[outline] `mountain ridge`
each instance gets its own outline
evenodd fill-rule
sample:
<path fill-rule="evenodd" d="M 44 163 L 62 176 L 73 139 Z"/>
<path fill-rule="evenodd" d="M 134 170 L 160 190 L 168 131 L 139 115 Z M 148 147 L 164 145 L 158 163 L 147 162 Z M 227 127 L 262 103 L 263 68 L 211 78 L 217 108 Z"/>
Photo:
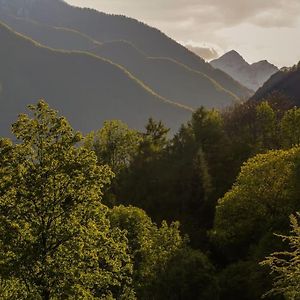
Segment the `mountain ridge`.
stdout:
<path fill-rule="evenodd" d="M 225 88 L 241 98 L 245 98 L 250 95 L 250 91 L 222 71 L 216 70 L 195 54 L 167 36 L 159 30 L 149 26 L 137 20 L 123 16 L 115 15 L 110 15 L 88 8 L 80 8 L 72 6 L 63 1 L 57 0 L 36 0 L 28 2 L 19 0 L 11 0 L 5 4 L 6 8 L 10 13 L 32 19 L 41 23 L 56 27 L 63 27 L 76 30 L 89 36 L 99 42 L 109 42 L 115 40 L 125 40 L 131 42 L 138 48 L 151 57 L 169 57 L 173 59 L 205 74 L 216 81 Z"/>
<path fill-rule="evenodd" d="M 196 108 L 202 105 L 208 108 L 221 108 L 230 105 L 234 102 L 238 101 L 238 97 L 202 72 L 193 69 L 168 57 L 148 57 L 145 53 L 130 42 L 126 41 L 115 41 L 100 43 L 85 35 L 82 36 L 79 32 L 60 27 L 56 28 L 26 19 L 6 15 L 2 13 L 0 18 L 19 32 L 32 38 L 48 47 L 67 50 L 75 50 L 86 51 L 111 61 L 125 68 L 132 74 L 159 95 L 188 107 Z"/>
<path fill-rule="evenodd" d="M 266 60 L 263 60 L 250 64 L 235 50 L 231 50 L 220 57 L 220 58 L 212 60 L 210 63 L 213 67 L 224 71 L 237 80 L 242 84 L 247 87 L 255 91 L 265 83 L 270 77 L 272 75 L 278 71 L 278 68 Z"/>
<path fill-rule="evenodd" d="M 250 101 L 259 101 L 266 100 L 273 95 L 279 94 L 280 95 L 287 98 L 291 101 L 293 105 L 300 107 L 300 84 L 299 86 L 300 78 L 300 62 L 292 68 L 284 68 L 279 71 L 272 76 L 270 78 L 251 98 Z"/>
<path fill-rule="evenodd" d="M 124 121 L 134 128 L 142 129 L 150 116 L 162 120 L 174 130 L 190 117 L 192 109 L 174 103 L 157 95 L 150 89 L 140 84 L 129 72 L 117 65 L 93 55 L 77 51 L 59 51 L 45 47 L 32 40 L 14 32 L 8 27 L 0 23 L 0 38 L 3 44 L 0 48 L 0 76 L 1 90 L 0 97 L 1 103 L 0 118 L 1 122 L 0 133 L 7 135 L 9 126 L 16 117 L 19 112 L 23 111 L 27 104 L 43 98 L 62 113 L 68 117 L 75 128 L 86 132 L 99 128 L 102 122 L 108 119 L 119 119 Z M 113 88 L 115 83 L 119 89 Z"/>

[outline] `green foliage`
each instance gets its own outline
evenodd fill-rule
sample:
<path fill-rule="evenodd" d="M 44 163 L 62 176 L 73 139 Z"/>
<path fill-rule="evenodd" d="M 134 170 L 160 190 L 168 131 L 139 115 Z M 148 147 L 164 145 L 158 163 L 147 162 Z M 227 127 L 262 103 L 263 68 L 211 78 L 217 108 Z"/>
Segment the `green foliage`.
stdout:
<path fill-rule="evenodd" d="M 202 153 L 204 161 L 202 163 L 202 176 L 203 182 L 207 182 L 208 184 L 205 189 L 207 194 L 213 191 L 215 198 L 222 195 L 228 188 L 228 181 L 227 183 L 228 171 L 226 168 L 226 164 L 228 161 L 228 141 L 224 128 L 224 121 L 219 111 L 215 110 L 207 110 L 202 107 L 193 114 L 191 122 L 188 124 L 195 138 L 195 147 L 193 155 L 193 159 L 199 157 L 199 153 Z"/>
<path fill-rule="evenodd" d="M 220 113 L 216 110 L 206 110 L 205 108 L 201 107 L 193 114 L 190 126 L 192 126 L 196 139 L 202 144 L 204 148 L 207 146 L 211 146 L 212 140 L 219 136 L 221 134 L 220 129 L 222 126 L 222 119 Z"/>
<path fill-rule="evenodd" d="M 99 131 L 90 133 L 87 137 L 85 141 L 85 146 L 89 149 L 94 151 L 98 159 L 98 163 L 101 165 L 105 164 L 109 166 L 115 174 L 119 174 L 124 168 L 128 167 L 130 163 L 135 155 L 140 144 L 141 138 L 138 132 L 134 130 L 129 129 L 127 125 L 122 122 L 117 120 L 111 121 L 106 121 L 103 126 Z"/>
<path fill-rule="evenodd" d="M 243 300 L 247 300 L 260 299 L 262 295 L 266 292 L 271 284 L 271 280 L 268 276 L 268 271 L 259 266 L 258 261 L 254 260 L 246 260 L 244 261 L 238 261 L 231 264 L 223 268 L 220 272 L 218 277 L 220 288 L 220 299 L 228 299 L 232 300 L 236 299 Z"/>
<path fill-rule="evenodd" d="M 271 151 L 265 154 L 258 155 L 248 161 L 243 167 L 233 187 L 219 202 L 216 209 L 215 224 L 211 234 L 212 240 L 216 248 L 216 252 L 222 259 L 222 263 L 226 266 L 221 272 L 220 278 L 221 294 L 225 299 L 233 299 L 237 297 L 241 299 L 256 299 L 270 289 L 272 276 L 268 276 L 266 269 L 258 268 L 258 263 L 272 250 L 281 247 L 272 232 L 283 233 L 288 230 L 287 216 L 299 208 L 299 163 L 300 155 L 299 148 L 293 148 L 289 150 Z"/>
<path fill-rule="evenodd" d="M 99 166 L 93 152 L 75 145 L 81 140 L 81 135 L 73 131 L 66 119 L 58 116 L 43 100 L 36 105 L 29 106 L 33 117 L 22 114 L 13 126 L 13 132 L 18 140 L 17 145 L 6 139 L 0 140 L 0 247 L 1 251 L 0 260 L 1 283 L 8 284 L 8 293 L 13 292 L 9 297 L 17 297 L 14 291 L 14 287 L 26 289 L 29 299 L 129 299 L 134 298 L 131 286 L 132 263 L 127 250 L 127 241 L 123 233 L 118 229 L 111 228 L 107 216 L 107 208 L 101 204 L 102 188 L 111 181 L 112 173 L 107 166 Z M 26 293 L 20 299 L 26 298 Z"/>
<path fill-rule="evenodd" d="M 165 126 L 161 121 L 157 122 L 153 119 L 151 117 L 145 127 L 146 131 L 143 135 L 143 140 L 140 146 L 139 152 L 143 159 L 147 161 L 147 159 L 154 157 L 157 158 L 157 155 L 161 155 L 159 154 L 165 149 L 168 144 L 168 138 L 167 136 L 170 130 L 167 128 Z"/>
<path fill-rule="evenodd" d="M 288 242 L 290 249 L 289 251 L 275 252 L 269 256 L 261 263 L 263 266 L 267 266 L 271 269 L 271 273 L 275 275 L 274 283 L 273 288 L 267 295 L 275 295 L 279 294 L 284 295 L 285 299 L 295 300 L 300 298 L 300 237 L 299 214 L 297 216 L 293 215 L 290 217 L 291 227 L 292 227 L 290 235 L 278 235 L 284 242 Z"/>
<path fill-rule="evenodd" d="M 103 202 L 108 205 L 111 206 L 115 205 L 117 201 L 116 196 L 116 190 L 118 190 L 120 182 L 119 178 L 126 170 L 135 158 L 141 145 L 142 139 L 141 134 L 135 130 L 129 129 L 126 124 L 118 120 L 113 120 L 111 121 L 106 121 L 101 129 L 96 132 L 92 132 L 86 136 L 83 145 L 88 149 L 94 151 L 97 157 L 99 165 L 108 165 L 117 176 L 117 178 L 113 180 L 110 186 L 106 190 L 103 197 Z"/>
<path fill-rule="evenodd" d="M 289 142 L 296 137 L 291 133 L 297 130 L 296 109 L 286 111 L 274 99 L 270 102 L 263 102 L 257 105 L 253 103 L 236 106 L 233 110 L 221 114 L 216 110 L 209 111 L 203 108 L 198 109 L 193 115 L 191 121 L 181 127 L 180 131 L 170 141 L 167 136 L 168 130 L 160 123 L 150 119 L 136 153 L 131 162 L 117 177 L 118 186 L 113 190 L 116 199 L 125 204 L 132 204 L 142 208 L 158 223 L 165 219 L 169 221 L 179 220 L 184 233 L 188 233 L 193 247 L 215 252 L 217 260 L 225 269 L 221 273 L 221 296 L 238 294 L 241 299 L 250 299 L 257 298 L 269 288 L 271 280 L 265 271 L 258 268 L 258 262 L 271 250 L 278 246 L 271 232 L 284 232 L 288 226 L 285 218 L 299 206 L 296 200 L 299 194 L 297 183 L 299 176 L 299 152 L 297 148 L 286 151 L 274 151 L 267 153 L 270 149 L 277 149 L 283 146 L 289 149 L 294 143 Z M 207 233 L 213 226 L 216 200 L 222 197 L 217 208 L 215 223 L 212 233 L 212 245 L 209 244 Z M 242 163 L 250 157 L 254 157 L 245 164 L 233 188 L 223 197 L 224 194 L 233 183 Z M 240 286 L 234 289 L 235 281 L 240 282 Z M 231 281 L 232 270 L 237 272 Z M 266 153 L 255 157 L 256 153 Z M 138 293 L 146 290 L 145 286 Z"/>
<path fill-rule="evenodd" d="M 116 198 L 122 200 L 122 204 L 131 204 L 145 209 L 147 213 L 151 213 L 151 208 L 155 206 L 156 202 L 154 200 L 153 188 L 158 192 L 157 184 L 160 180 L 159 170 L 162 168 L 161 160 L 166 152 L 169 141 L 167 136 L 169 129 L 164 126 L 162 122 L 157 122 L 150 118 L 146 125 L 145 132 L 141 134 L 142 138 L 138 150 L 131 163 L 128 169 L 121 173 L 119 177 L 117 178 L 118 184 L 116 191 Z M 156 222 L 158 220 L 154 218 Z"/>
<path fill-rule="evenodd" d="M 6 279 L 0 277 L 0 291 L 1 299 L 6 300 L 11 300 L 28 299 L 32 299 L 31 295 L 29 294 L 27 289 L 24 283 L 14 278 Z"/>
<path fill-rule="evenodd" d="M 298 108 L 284 111 L 273 103 L 244 104 L 222 114 L 215 110 L 198 109 L 188 123 L 170 140 L 168 128 L 150 118 L 144 134 L 130 129 L 121 121 L 107 121 L 99 131 L 93 132 L 83 140 L 80 134 L 73 131 L 67 121 L 42 102 L 30 107 L 33 116 L 21 115 L 12 128 L 17 140 L 16 144 L 6 138 L 0 140 L 0 295 L 6 299 L 136 299 L 246 299 L 257 299 L 270 288 L 273 274 L 279 273 L 273 292 L 288 286 L 283 265 L 278 264 L 276 253 L 266 260 L 273 270 L 272 276 L 257 264 L 268 254 L 282 246 L 272 233 L 286 234 L 288 227 L 287 216 L 299 209 L 300 154 L 298 146 Z M 203 251 L 213 258 L 219 270 L 218 279 L 215 269 Z M 180 221 L 182 230 L 190 239 L 180 236 L 179 225 L 175 220 Z M 242 163 L 249 158 L 234 181 Z M 296 271 L 288 268 L 290 261 L 286 260 L 285 270 Z M 267 151 L 283 147 L 288 150 Z M 111 209 L 102 204 L 109 202 Z"/>
<path fill-rule="evenodd" d="M 280 126 L 281 138 L 281 142 L 282 146 L 288 148 L 299 145 L 300 141 L 300 109 L 295 107 L 295 108 L 288 110 L 284 115 L 281 121 Z"/>
<path fill-rule="evenodd" d="M 251 102 L 247 102 L 241 105 L 238 105 L 223 113 L 224 123 L 225 130 L 230 140 L 230 145 L 231 151 L 233 151 L 239 164 L 238 167 L 251 156 L 253 156 L 258 153 L 273 149 L 277 149 L 278 145 L 278 120 L 280 117 L 281 110 L 277 109 L 275 104 L 267 102 L 262 102 L 258 104 Z"/>
<path fill-rule="evenodd" d="M 169 260 L 168 264 L 164 271 L 159 277 L 158 285 L 160 289 L 157 289 L 153 299 L 162 300 L 166 299 L 179 300 L 183 299 L 190 300 L 215 300 L 219 299 L 219 288 L 214 268 L 207 257 L 202 252 L 188 248 L 184 248 Z"/>
<path fill-rule="evenodd" d="M 138 299 L 218 299 L 218 288 L 214 269 L 206 256 L 198 251 L 190 249 L 186 246 L 187 241 L 181 237 L 178 227 L 178 223 L 174 223 L 169 226 L 164 221 L 160 228 L 153 223 L 143 210 L 133 207 L 118 206 L 113 208 L 109 214 L 112 225 L 126 231 L 129 244 L 129 248 L 133 259 L 134 265 L 133 281 Z"/>
<path fill-rule="evenodd" d="M 176 252 L 184 246 L 185 242 L 180 235 L 178 223 L 174 223 L 169 226 L 164 221 L 160 228 L 150 220 L 144 211 L 138 208 L 132 207 L 116 206 L 109 213 L 110 223 L 114 226 L 126 231 L 126 235 L 129 243 L 129 250 L 134 264 L 133 281 L 136 292 L 139 299 L 151 299 L 153 293 L 160 293 L 158 287 L 160 274 L 164 271 L 169 260 L 174 256 Z M 178 280 L 177 284 L 181 284 Z"/>
<path fill-rule="evenodd" d="M 120 183 L 116 198 L 121 199 L 123 204 L 131 204 L 142 208 L 158 223 L 165 219 L 169 221 L 179 220 L 185 233 L 190 235 L 193 246 L 203 244 L 206 237 L 206 231 L 212 224 L 215 203 L 212 199 L 212 195 L 221 191 L 225 185 L 218 173 L 223 172 L 219 160 L 223 157 L 224 149 L 222 142 L 224 138 L 221 115 L 216 111 L 209 111 L 202 108 L 195 112 L 191 121 L 182 127 L 179 133 L 170 141 L 167 137 L 168 131 L 161 122 L 154 122 L 151 118 L 147 126 L 138 153 L 129 167 L 118 179 Z M 218 162 L 214 163 L 217 158 Z"/>
<path fill-rule="evenodd" d="M 250 159 L 243 167 L 233 187 L 219 202 L 216 211 L 215 225 L 213 232 L 213 237 L 223 250 L 221 251 L 228 251 L 229 256 L 238 257 L 247 253 L 251 244 L 256 244 L 264 234 L 286 228 L 286 217 L 300 205 L 296 202 L 298 192 L 297 187 L 297 178 L 299 158 L 299 148 L 294 148 L 287 151 L 271 151 L 266 154 L 258 155 L 254 158 Z"/>
<path fill-rule="evenodd" d="M 276 132 L 277 134 L 276 121 L 277 117 L 275 112 L 273 108 L 266 102 L 263 102 L 257 106 L 256 109 L 256 121 L 257 135 L 258 148 L 262 149 L 263 150 L 268 149 L 272 149 L 275 145 L 274 141 L 276 140 Z"/>

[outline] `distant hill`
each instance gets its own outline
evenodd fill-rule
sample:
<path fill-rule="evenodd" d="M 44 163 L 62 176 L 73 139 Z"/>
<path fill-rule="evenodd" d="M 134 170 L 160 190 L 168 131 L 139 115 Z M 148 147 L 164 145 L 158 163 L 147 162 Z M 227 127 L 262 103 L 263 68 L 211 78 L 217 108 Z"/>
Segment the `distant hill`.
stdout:
<path fill-rule="evenodd" d="M 103 121 L 109 119 L 119 119 L 124 121 L 134 128 L 142 128 L 150 116 L 162 120 L 174 130 L 189 118 L 191 114 L 191 109 L 178 105 L 159 96 L 141 83 L 124 69 L 108 61 L 92 55 L 80 52 L 55 51 L 41 46 L 26 38 L 12 31 L 0 23 L 0 39 L 1 43 L 0 52 L 0 101 L 1 105 L 0 114 L 0 135 L 8 135 L 9 126 L 16 118 L 18 113 L 24 111 L 26 104 L 34 102 L 41 98 L 45 98 L 49 103 L 67 117 L 75 128 L 86 132 L 101 127 Z"/>
<path fill-rule="evenodd" d="M 57 49 L 72 50 L 85 51 L 93 48 L 101 44 L 87 36 L 77 31 L 65 28 L 54 27 L 37 22 L 32 20 L 14 16 L 5 13 L 5 11 L 0 10 L 0 21 L 6 24 L 14 30 L 33 39 L 34 40 L 46 46 Z"/>
<path fill-rule="evenodd" d="M 98 43 L 87 36 L 75 31 L 63 28 L 56 28 L 33 21 L 0 13 L 0 19 L 17 31 L 28 36 L 42 44 L 53 48 L 71 50 L 79 50 L 89 52 L 112 61 L 123 66 L 157 93 L 164 97 L 194 108 L 203 105 L 208 108 L 219 108 L 227 106 L 238 100 L 237 96 L 226 90 L 216 82 L 200 72 L 191 69 L 171 59 L 165 58 L 153 58 L 147 57 L 145 53 L 138 49 L 132 44 L 126 41 L 119 41 L 103 43 Z"/>
<path fill-rule="evenodd" d="M 232 50 L 219 58 L 211 61 L 210 63 L 213 67 L 221 70 L 225 72 L 238 81 L 243 85 L 254 91 L 255 91 L 265 83 L 270 77 L 272 75 L 278 71 L 278 68 L 267 61 L 266 60 L 251 64 L 245 61 L 245 59 L 236 51 Z"/>
<path fill-rule="evenodd" d="M 286 68 L 281 70 L 272 76 L 255 94 L 250 100 L 260 101 L 267 98 L 271 95 L 277 93 L 287 97 L 296 105 L 300 107 L 300 62 L 297 66 L 292 67 L 294 68 Z"/>
<path fill-rule="evenodd" d="M 201 72 L 194 70 L 180 63 L 169 58 L 148 57 L 132 45 L 124 41 L 104 43 L 90 51 L 97 55 L 111 60 L 123 66 L 153 89 L 156 92 L 164 97 L 189 106 L 195 108 L 203 105 L 208 108 L 219 108 L 227 106 L 238 100 L 237 96 L 225 89 L 219 84 Z"/>
<path fill-rule="evenodd" d="M 16 16 L 32 20 L 53 27 L 61 27 L 71 29 L 86 35 L 100 43 L 123 40 L 129 42 L 146 54 L 147 57 L 167 57 L 203 74 L 212 79 L 225 89 L 239 97 L 246 98 L 250 95 L 250 91 L 222 71 L 215 69 L 209 64 L 192 52 L 168 37 L 158 30 L 148 26 L 136 20 L 122 16 L 104 14 L 95 10 L 74 7 L 60 0 L 32 0 L 28 1 L 20 0 L 2 0 L 0 3 L 2 12 Z"/>

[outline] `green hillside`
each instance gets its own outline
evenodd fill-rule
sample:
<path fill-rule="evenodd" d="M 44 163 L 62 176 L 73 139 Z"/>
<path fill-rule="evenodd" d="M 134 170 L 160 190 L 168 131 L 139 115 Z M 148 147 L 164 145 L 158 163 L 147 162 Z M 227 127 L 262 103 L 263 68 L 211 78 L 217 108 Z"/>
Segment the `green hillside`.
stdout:
<path fill-rule="evenodd" d="M 116 40 L 125 40 L 133 44 L 149 56 L 154 57 L 168 57 L 204 74 L 216 81 L 227 90 L 242 98 L 247 98 L 250 94 L 249 90 L 241 85 L 236 81 L 222 71 L 215 69 L 209 64 L 195 54 L 167 36 L 160 31 L 136 20 L 124 16 L 110 15 L 90 9 L 83 9 L 71 6 L 60 0 L 35 0 L 31 1 L 13 0 L 2 2 L 2 11 L 55 27 L 62 27 L 75 30 L 87 35 L 99 42 L 108 42 Z"/>
<path fill-rule="evenodd" d="M 176 102 L 196 108 L 202 105 L 208 108 L 220 108 L 230 105 L 237 100 L 237 96 L 228 91 L 206 75 L 200 72 L 194 70 L 172 59 L 166 58 L 147 57 L 147 55 L 132 44 L 126 41 L 116 41 L 99 44 L 90 38 L 76 31 L 63 28 L 56 28 L 26 19 L 18 18 L 8 15 L 0 14 L 0 19 L 10 26 L 16 31 L 28 36 L 42 44 L 52 48 L 70 50 L 85 50 L 101 57 L 106 58 L 114 62 L 123 66 L 153 90 L 160 95 Z"/>
<path fill-rule="evenodd" d="M 123 66 L 153 89 L 159 94 L 180 103 L 196 108 L 202 105 L 209 108 L 216 107 L 218 108 L 227 106 L 238 100 L 238 97 L 226 90 L 216 82 L 203 73 L 194 70 L 172 59 L 165 57 L 147 57 L 132 45 L 123 41 L 103 43 L 103 44 L 90 51 L 97 55 L 111 60 Z"/>
<path fill-rule="evenodd" d="M 28 36 L 34 40 L 46 46 L 57 49 L 72 50 L 84 50 L 91 49 L 96 46 L 100 44 L 89 37 L 77 31 L 69 29 L 50 26 L 36 22 L 31 20 L 13 16 L 2 11 L 0 11 L 0 20 L 6 24 L 14 30 L 24 35 Z"/>
<path fill-rule="evenodd" d="M 283 69 L 273 75 L 255 94 L 251 99 L 253 100 L 260 101 L 267 98 L 273 94 L 278 93 L 286 97 L 295 105 L 300 106 L 300 84 L 299 86 L 300 78 L 300 62 L 292 68 Z"/>
<path fill-rule="evenodd" d="M 0 134 L 7 134 L 10 124 L 20 111 L 24 110 L 25 105 L 40 98 L 45 98 L 50 104 L 58 109 L 69 118 L 73 126 L 86 132 L 99 127 L 105 119 L 121 119 L 136 128 L 142 128 L 150 116 L 165 121 L 173 130 L 190 116 L 191 110 L 178 105 L 159 96 L 143 85 L 128 72 L 115 64 L 95 56 L 80 52 L 70 52 L 56 51 L 43 47 L 24 37 L 15 33 L 5 26 L 0 24 L 0 38 L 1 42 L 0 53 L 0 81 L 2 85 L 0 97 L 1 104 L 0 117 Z"/>

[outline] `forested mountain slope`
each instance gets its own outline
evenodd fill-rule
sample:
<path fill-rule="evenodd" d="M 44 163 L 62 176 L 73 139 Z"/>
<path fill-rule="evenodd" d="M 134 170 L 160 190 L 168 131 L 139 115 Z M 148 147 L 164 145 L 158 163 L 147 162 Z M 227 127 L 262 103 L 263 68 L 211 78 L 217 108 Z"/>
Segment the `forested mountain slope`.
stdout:
<path fill-rule="evenodd" d="M 126 41 L 117 41 L 100 43 L 87 36 L 76 31 L 60 27 L 54 27 L 46 25 L 27 19 L 12 16 L 4 13 L 0 14 L 0 19 L 17 31 L 29 37 L 46 46 L 58 49 L 87 51 L 101 57 L 106 58 L 124 67 L 148 86 L 160 95 L 176 102 L 196 108 L 202 105 L 208 108 L 219 108 L 227 106 L 238 100 L 238 97 L 224 88 L 218 83 L 203 73 L 194 70 L 172 59 L 166 58 L 149 57 L 131 43 Z"/>
<path fill-rule="evenodd" d="M 216 81 L 227 90 L 240 97 L 244 98 L 249 96 L 249 90 L 242 86 L 228 75 L 221 71 L 215 69 L 209 64 L 199 57 L 158 30 L 148 26 L 138 21 L 124 16 L 110 15 L 90 9 L 83 9 L 71 6 L 60 0 L 34 0 L 28 1 L 18 0 L 0 1 L 1 9 L 5 13 L 33 20 L 47 25 L 72 29 L 80 32 L 99 42 L 107 42 L 117 40 L 125 40 L 132 43 L 149 56 L 154 57 L 167 57 L 184 64 L 189 67 L 205 74 L 209 77 Z"/>
<path fill-rule="evenodd" d="M 256 93 L 252 98 L 254 100 L 259 101 L 267 98 L 271 95 L 275 93 L 279 93 L 284 96 L 290 99 L 295 105 L 300 106 L 300 84 L 299 86 L 300 78 L 300 63 L 299 65 L 291 68 L 283 69 L 278 72 L 271 77 Z"/>
<path fill-rule="evenodd" d="M 162 96 L 180 103 L 196 108 L 202 105 L 208 108 L 219 108 L 227 106 L 238 100 L 237 96 L 225 89 L 216 82 L 203 73 L 194 70 L 169 58 L 163 57 L 147 57 L 140 51 L 132 45 L 124 41 L 116 41 L 103 44 L 90 51 L 97 55 L 111 60 L 123 66 Z"/>
<path fill-rule="evenodd" d="M 0 135 L 8 133 L 9 125 L 24 108 L 27 104 L 40 98 L 44 98 L 69 118 L 73 126 L 86 132 L 99 127 L 105 119 L 118 119 L 123 120 L 135 128 L 142 128 L 150 116 L 160 119 L 167 123 L 171 128 L 175 129 L 190 116 L 191 110 L 178 105 L 155 94 L 147 87 L 143 85 L 127 71 L 110 62 L 95 56 L 80 52 L 55 51 L 41 46 L 26 38 L 13 32 L 7 27 L 0 24 L 0 38 L 1 42 L 0 53 L 0 78 L 1 88 L 0 99 L 1 103 L 0 118 Z"/>
<path fill-rule="evenodd" d="M 10 27 L 15 31 L 27 36 L 40 43 L 51 48 L 69 50 L 81 50 L 83 51 L 94 48 L 100 44 L 95 41 L 89 37 L 77 31 L 64 28 L 60 28 L 47 25 L 39 23 L 35 21 L 14 16 L 6 13 L 0 10 L 0 21 L 6 24 Z"/>

